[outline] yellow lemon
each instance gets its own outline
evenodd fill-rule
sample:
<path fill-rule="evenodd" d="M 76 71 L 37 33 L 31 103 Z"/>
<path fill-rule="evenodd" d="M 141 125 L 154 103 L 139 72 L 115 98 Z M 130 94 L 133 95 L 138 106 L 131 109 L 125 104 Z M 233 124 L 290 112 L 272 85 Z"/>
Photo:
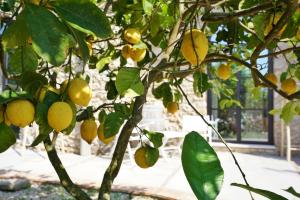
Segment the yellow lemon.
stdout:
<path fill-rule="evenodd" d="M 103 143 L 106 144 L 110 144 L 108 143 L 112 142 L 115 137 L 116 136 L 108 137 L 110 138 L 105 138 L 104 133 L 104 125 L 103 123 L 101 124 L 100 125 L 97 132 L 99 140 Z"/>
<path fill-rule="evenodd" d="M 68 90 L 68 94 L 72 102 L 78 105 L 83 106 L 87 106 L 89 103 L 92 97 L 92 91 L 87 82 L 83 79 L 79 78 L 75 78 L 70 82 Z"/>
<path fill-rule="evenodd" d="M 51 86 L 43 86 L 37 91 L 36 96 L 39 101 L 39 102 L 43 102 L 46 94 L 48 90 L 53 92 L 57 94 L 60 94 L 60 91 L 57 89 Z"/>
<path fill-rule="evenodd" d="M 188 61 L 193 65 L 196 65 L 197 63 L 197 55 L 198 57 L 198 64 L 199 64 L 203 61 L 207 54 L 208 50 L 208 41 L 205 35 L 202 31 L 197 29 L 193 29 L 191 34 L 190 30 L 189 32 L 188 30 L 184 35 L 181 47 L 181 52 L 184 58 Z"/>
<path fill-rule="evenodd" d="M 6 110 L 6 115 L 10 123 L 18 127 L 24 128 L 25 127 L 34 121 L 35 111 L 34 105 L 29 101 L 27 100 L 23 100 L 19 99 L 21 100 L 15 100 L 9 103 L 8 104 Z"/>
<path fill-rule="evenodd" d="M 223 80 L 227 80 L 231 75 L 231 70 L 232 72 L 230 65 L 226 64 L 222 64 L 217 70 L 216 74 L 217 76 L 218 77 Z"/>
<path fill-rule="evenodd" d="M 275 18 L 273 13 L 272 15 L 271 13 L 269 21 L 266 27 L 265 26 L 264 34 L 265 36 L 269 34 L 269 33 L 278 22 L 283 14 L 283 12 L 278 12 L 275 14 Z M 285 30 L 287 26 L 287 25 L 288 24 L 284 25 L 280 31 L 278 32 L 277 37 L 280 37 Z"/>
<path fill-rule="evenodd" d="M 140 42 L 141 38 L 141 34 L 137 29 L 133 28 L 129 28 L 125 30 L 124 33 L 124 39 L 128 42 L 132 44 L 136 44 Z"/>
<path fill-rule="evenodd" d="M 157 161 L 159 157 L 159 153 L 157 149 L 147 146 L 145 147 L 141 147 L 137 149 L 134 155 L 135 161 L 138 166 L 142 168 L 148 168 L 154 165 Z"/>
<path fill-rule="evenodd" d="M 144 147 L 140 147 L 142 148 L 137 149 L 134 155 L 135 161 L 138 166 L 142 168 L 147 168 L 149 167 L 146 160 L 146 148 Z"/>
<path fill-rule="evenodd" d="M 174 114 L 175 113 L 178 111 L 179 107 L 178 103 L 174 102 L 169 102 L 167 105 L 167 109 L 168 113 Z"/>
<path fill-rule="evenodd" d="M 283 81 L 282 80 L 281 86 L 281 90 L 287 94 L 290 95 L 296 92 L 297 90 L 297 85 L 295 80 L 291 78 L 290 78 L 288 79 L 287 79 Z"/>
<path fill-rule="evenodd" d="M 83 123 L 82 123 L 80 128 L 81 138 L 87 142 L 89 144 L 91 144 L 93 140 L 94 140 L 97 135 L 97 125 L 95 121 L 96 120 L 90 119 L 86 120 L 84 120 Z"/>
<path fill-rule="evenodd" d="M 277 85 L 278 81 L 278 80 L 275 74 L 273 73 L 267 73 L 265 76 L 265 78 L 275 85 Z"/>
<path fill-rule="evenodd" d="M 130 53 L 130 58 L 135 61 L 138 62 L 144 59 L 144 58 L 146 54 L 146 49 L 133 48 L 129 51 Z"/>
<path fill-rule="evenodd" d="M 49 126 L 55 130 L 55 131 L 59 132 L 65 129 L 70 126 L 73 118 L 73 112 L 71 107 L 68 103 L 62 102 L 54 102 L 50 107 L 48 111 L 47 117 Z"/>
<path fill-rule="evenodd" d="M 124 45 L 122 49 L 121 54 L 125 59 L 127 59 L 131 57 L 131 54 L 130 56 L 132 49 L 132 45 L 128 44 Z"/>

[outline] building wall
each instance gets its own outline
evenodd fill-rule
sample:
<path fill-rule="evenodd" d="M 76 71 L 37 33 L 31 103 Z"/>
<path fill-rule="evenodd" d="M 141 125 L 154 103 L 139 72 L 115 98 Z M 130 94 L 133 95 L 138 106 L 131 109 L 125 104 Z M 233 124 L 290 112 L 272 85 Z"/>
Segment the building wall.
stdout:
<path fill-rule="evenodd" d="M 300 116 L 296 116 L 290 124 L 291 130 L 291 139 L 292 145 L 300 147 Z M 285 140 L 286 139 L 281 137 L 281 133 L 283 122 L 278 115 L 274 115 L 274 143 L 277 148 L 278 152 L 280 151 L 281 147 L 281 143 L 282 139 L 285 139 L 282 141 L 287 141 Z M 281 55 L 282 56 L 277 56 L 274 60 L 274 73 L 280 78 L 280 74 L 286 70 L 288 66 L 288 64 L 283 56 Z M 274 92 L 274 108 L 281 108 L 287 101 L 287 100 L 283 98 L 278 94 Z M 296 62 L 297 61 L 293 60 L 292 54 L 286 54 L 286 58 L 292 62 Z M 285 47 L 280 45 L 280 49 L 284 49 Z M 299 86 L 299 82 L 298 84 L 298 88 Z M 285 142 L 284 143 L 285 146 Z"/>

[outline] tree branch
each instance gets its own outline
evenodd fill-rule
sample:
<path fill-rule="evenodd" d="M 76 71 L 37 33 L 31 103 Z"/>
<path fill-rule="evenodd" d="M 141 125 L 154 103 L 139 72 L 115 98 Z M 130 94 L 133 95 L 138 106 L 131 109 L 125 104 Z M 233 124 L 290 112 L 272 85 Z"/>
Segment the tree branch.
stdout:
<path fill-rule="evenodd" d="M 270 2 L 263 3 L 257 6 L 253 6 L 253 7 L 237 11 L 234 11 L 230 13 L 216 12 L 204 14 L 201 19 L 202 21 L 207 22 L 228 22 L 237 19 L 238 17 L 252 15 L 256 14 L 261 11 L 264 11 L 270 9 L 274 7 L 274 5 L 272 1 L 268 1 Z"/>
<path fill-rule="evenodd" d="M 45 150 L 46 150 L 48 157 L 58 176 L 60 180 L 62 186 L 75 198 L 79 200 L 91 200 L 91 199 L 82 189 L 72 182 L 59 157 L 58 156 L 55 148 L 51 141 L 49 135 L 44 141 Z"/>
<path fill-rule="evenodd" d="M 292 95 L 289 95 L 284 92 L 281 90 L 275 85 L 264 77 L 264 75 L 260 73 L 260 72 L 257 68 L 253 68 L 251 64 L 245 61 L 233 56 L 224 54 L 210 53 L 212 54 L 208 54 L 208 55 L 205 60 L 207 61 L 205 62 L 214 62 L 215 59 L 218 59 L 231 60 L 241 64 L 248 68 L 261 80 L 269 87 L 271 88 L 283 97 L 290 100 L 300 98 L 300 92 L 298 92 Z"/>
<path fill-rule="evenodd" d="M 265 38 L 265 40 L 257 45 L 254 51 L 251 56 L 250 61 L 252 65 L 256 65 L 256 61 L 259 56 L 259 55 L 268 45 L 278 34 L 282 29 L 288 22 L 288 21 L 292 15 L 298 7 L 298 1 L 296 0 L 291 0 L 286 2 L 287 6 L 286 10 L 278 22 L 269 33 Z"/>
<path fill-rule="evenodd" d="M 148 91 L 151 84 L 156 80 L 157 76 L 160 72 L 161 67 L 167 62 L 174 46 L 171 45 L 166 48 L 164 56 L 160 63 L 156 68 L 149 72 L 149 75 L 143 79 L 144 90 L 144 94 L 136 98 L 134 103 L 132 116 L 125 124 L 121 131 L 120 135 L 117 142 L 111 162 L 104 175 L 101 186 L 99 190 L 99 194 L 98 199 L 101 200 L 110 200 L 110 193 L 113 182 L 119 171 L 122 163 L 123 159 L 131 134 L 133 130 L 142 119 L 142 113 L 143 105 L 145 104 Z M 180 26 L 176 25 L 173 29 L 169 39 L 168 44 L 172 44 L 175 41 L 179 31 Z M 176 24 L 180 24 L 182 20 L 182 12 L 180 12 L 180 16 Z"/>

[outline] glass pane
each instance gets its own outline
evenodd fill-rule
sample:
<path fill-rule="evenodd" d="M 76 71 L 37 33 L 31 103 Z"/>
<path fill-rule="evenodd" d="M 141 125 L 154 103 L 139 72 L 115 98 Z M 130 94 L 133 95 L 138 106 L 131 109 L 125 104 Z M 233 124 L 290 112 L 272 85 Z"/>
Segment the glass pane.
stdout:
<path fill-rule="evenodd" d="M 238 129 L 236 121 L 236 110 L 232 109 L 228 109 L 230 110 L 212 110 L 213 117 L 214 119 L 218 119 L 218 130 L 225 140 L 230 141 L 236 141 L 237 139 L 237 135 Z M 214 135 L 214 139 L 217 139 L 216 135 L 215 137 Z"/>
<path fill-rule="evenodd" d="M 268 141 L 268 119 L 267 114 L 263 112 L 263 110 L 246 110 L 242 111 L 241 128 L 241 136 L 243 141 L 259 141 L 264 142 Z"/>
<path fill-rule="evenodd" d="M 242 85 L 240 93 L 240 99 L 242 106 L 243 104 L 243 109 L 262 109 L 267 108 L 268 96 L 268 89 L 266 88 L 256 88 L 256 95 L 254 95 L 253 88 L 254 90 L 253 80 L 249 78 L 245 78 L 247 79 L 243 79 Z"/>

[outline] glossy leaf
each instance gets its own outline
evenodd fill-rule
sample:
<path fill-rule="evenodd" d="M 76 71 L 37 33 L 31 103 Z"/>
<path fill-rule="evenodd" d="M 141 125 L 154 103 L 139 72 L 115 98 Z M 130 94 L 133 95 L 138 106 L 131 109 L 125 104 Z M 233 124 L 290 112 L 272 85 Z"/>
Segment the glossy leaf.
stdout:
<path fill-rule="evenodd" d="M 250 187 L 246 185 L 235 183 L 233 183 L 230 185 L 242 188 L 247 190 L 261 195 L 271 200 L 288 200 L 288 199 L 282 196 L 270 191 L 265 190 L 252 187 Z"/>
<path fill-rule="evenodd" d="M 117 90 L 120 95 L 125 95 L 129 97 L 134 97 L 142 95 L 144 92 L 144 87 L 140 78 L 140 70 L 137 68 L 123 68 L 121 69 L 120 69 L 117 75 L 115 84 Z"/>
<path fill-rule="evenodd" d="M 159 148 L 161 145 L 162 147 L 164 134 L 157 132 L 155 132 L 144 130 L 144 135 L 145 133 L 148 139 L 149 137 L 149 139 L 152 143 L 154 147 L 155 148 Z"/>
<path fill-rule="evenodd" d="M 70 28 L 71 32 L 73 36 L 78 44 L 79 50 L 79 54 L 81 57 L 84 63 L 85 64 L 88 60 L 90 56 L 89 53 L 89 49 L 87 45 L 86 40 L 85 41 L 86 34 L 83 33 L 71 27 Z"/>
<path fill-rule="evenodd" d="M 0 126 L 0 153 L 4 152 L 5 151 L 11 146 L 16 143 L 16 138 L 15 134 L 10 127 L 3 123 L 1 123 Z"/>
<path fill-rule="evenodd" d="M 220 191 L 223 183 L 224 173 L 221 165 L 217 155 L 213 149 L 203 137 L 199 133 L 195 132 L 191 132 L 187 135 L 186 135 L 184 140 L 181 159 L 184 172 L 187 179 L 194 193 L 198 199 L 205 200 L 215 200 Z"/>
<path fill-rule="evenodd" d="M 163 105 L 166 107 L 168 103 L 173 101 L 173 95 L 172 90 L 169 83 L 165 82 L 163 83 L 153 90 L 152 92 L 155 98 L 160 99 L 162 98 L 163 102 Z"/>
<path fill-rule="evenodd" d="M 37 54 L 47 61 L 54 65 L 58 65 L 62 64 L 65 60 L 68 52 L 68 48 L 74 44 L 74 39 L 71 35 L 67 33 L 66 27 L 60 22 L 56 16 L 47 9 L 43 7 L 31 5 L 27 4 L 23 12 L 26 18 L 26 22 L 27 28 L 32 38 L 32 45 Z"/>
<path fill-rule="evenodd" d="M 8 65 L 8 71 L 13 74 L 18 74 L 22 73 L 23 69 L 25 71 L 34 71 L 37 69 L 38 63 L 38 58 L 31 46 L 28 45 L 20 47 L 13 52 L 9 58 Z M 23 64 L 23 68 L 22 66 Z"/>
<path fill-rule="evenodd" d="M 36 123 L 39 125 L 39 135 L 38 135 L 30 146 L 32 147 L 36 146 L 41 142 L 46 139 L 49 134 L 54 130 L 48 125 L 47 114 L 49 107 L 44 103 L 38 103 L 36 107 L 35 118 Z"/>
<path fill-rule="evenodd" d="M 105 138 L 108 138 L 113 136 L 117 134 L 118 133 L 120 128 L 124 122 L 125 119 L 123 114 L 118 112 L 112 112 L 114 113 L 110 113 L 105 117 L 104 124 L 104 134 Z"/>
<path fill-rule="evenodd" d="M 48 84 L 48 82 L 47 78 L 38 73 L 31 71 L 26 71 L 22 74 L 20 82 L 20 86 L 29 93 L 34 96 L 38 90 L 42 85 L 44 85 Z"/>
<path fill-rule="evenodd" d="M 83 32 L 90 34 L 94 34 L 98 37 L 105 38 L 109 37 L 112 32 L 110 26 L 109 20 L 101 10 L 95 4 L 90 1 L 84 0 L 62 0 L 58 1 L 54 1 L 52 5 L 53 5 L 55 10 L 59 15 L 59 16 L 65 20 L 73 27 Z"/>
<path fill-rule="evenodd" d="M 208 81 L 209 80 L 207 74 L 198 72 L 195 72 L 193 76 L 194 80 L 193 84 L 194 90 L 196 94 L 202 94 L 208 90 L 211 86 Z"/>
<path fill-rule="evenodd" d="M 21 14 L 16 17 L 16 21 L 12 21 L 14 22 L 4 31 L 2 38 L 2 42 L 4 49 L 12 49 L 17 47 L 18 46 L 25 46 L 30 35 L 29 34 L 26 24 L 26 17 L 23 11 Z"/>

